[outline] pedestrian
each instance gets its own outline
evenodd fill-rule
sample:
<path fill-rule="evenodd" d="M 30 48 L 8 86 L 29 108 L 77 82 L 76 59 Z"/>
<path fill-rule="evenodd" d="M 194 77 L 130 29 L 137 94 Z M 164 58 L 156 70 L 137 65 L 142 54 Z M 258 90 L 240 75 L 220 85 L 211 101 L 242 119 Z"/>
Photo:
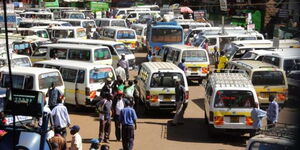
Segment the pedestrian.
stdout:
<path fill-rule="evenodd" d="M 221 51 L 220 53 L 220 57 L 218 59 L 218 65 L 217 72 L 221 72 L 222 70 L 223 68 L 224 70 L 226 63 L 227 65 L 228 59 L 225 55 L 224 51 Z"/>
<path fill-rule="evenodd" d="M 129 78 L 129 65 L 128 60 L 125 59 L 125 55 L 123 52 L 121 55 L 121 59 L 119 61 L 120 66 L 123 68 L 124 68 L 126 75 L 126 80 L 130 79 Z"/>
<path fill-rule="evenodd" d="M 268 107 L 267 110 L 267 126 L 268 128 L 272 128 L 275 127 L 275 123 L 276 124 L 278 120 L 279 110 L 279 106 L 277 102 L 275 101 L 275 97 L 274 95 L 270 95 L 269 98 L 269 102 L 270 102 Z"/>
<path fill-rule="evenodd" d="M 56 128 L 55 131 L 54 129 L 55 135 L 53 137 L 49 139 L 49 144 L 51 145 L 52 149 L 53 150 L 66 150 L 67 148 L 67 146 L 66 139 L 61 136 L 60 132 L 61 131 Z"/>
<path fill-rule="evenodd" d="M 126 77 L 127 78 L 125 69 L 122 67 L 121 67 L 120 63 L 117 63 L 117 68 L 115 70 L 116 75 L 122 77 L 120 78 L 124 81 L 126 81 Z"/>
<path fill-rule="evenodd" d="M 263 110 L 258 108 L 258 104 L 259 106 L 258 102 L 255 102 L 254 108 L 252 109 L 251 113 L 251 117 L 253 121 L 253 127 L 255 131 L 251 133 L 250 134 L 251 137 L 257 134 L 257 133 L 262 127 L 262 118 L 266 116 L 266 112 Z"/>
<path fill-rule="evenodd" d="M 100 39 L 101 35 L 100 37 L 100 27 L 96 28 L 96 31 L 93 32 L 93 36 L 92 39 Z"/>
<path fill-rule="evenodd" d="M 183 124 L 183 119 L 184 113 L 188 103 L 185 97 L 186 97 L 185 92 L 185 87 L 181 84 L 180 80 L 176 80 L 175 83 L 175 92 L 176 108 L 176 113 L 173 119 L 172 124 L 174 126 L 176 126 L 178 124 Z"/>
<path fill-rule="evenodd" d="M 186 67 L 184 63 L 185 63 L 185 59 L 182 59 L 182 60 L 178 65 L 179 68 L 185 72 L 186 71 Z"/>
<path fill-rule="evenodd" d="M 152 54 L 151 50 L 149 50 L 147 54 L 146 58 L 148 62 L 151 62 L 153 57 Z"/>
<path fill-rule="evenodd" d="M 120 118 L 119 118 L 122 125 L 122 140 L 123 150 L 131 150 L 133 149 L 134 139 L 134 130 L 138 129 L 137 128 L 137 124 L 136 123 L 137 117 L 136 113 L 134 109 L 130 107 L 130 102 L 127 100 L 125 100 L 125 108 L 122 109 L 120 113 Z"/>
<path fill-rule="evenodd" d="M 107 80 L 105 84 L 102 88 L 100 92 L 100 96 L 103 97 L 106 95 L 111 94 L 112 94 L 112 89 L 111 82 L 112 82 L 111 78 L 107 78 Z"/>
<path fill-rule="evenodd" d="M 61 135 L 65 138 L 67 134 L 66 129 L 66 127 L 69 127 L 71 123 L 70 120 L 67 108 L 63 105 L 63 103 L 62 99 L 59 99 L 58 101 L 58 105 L 55 107 L 53 109 L 51 113 L 53 118 L 54 124 L 54 128 L 58 130 L 60 130 Z"/>
<path fill-rule="evenodd" d="M 57 104 L 57 101 L 63 97 L 63 95 L 61 91 L 57 88 L 56 87 L 54 82 L 51 83 L 51 88 L 50 86 L 46 95 L 47 98 L 48 96 L 48 105 L 51 111 Z"/>
<path fill-rule="evenodd" d="M 135 104 L 134 101 L 134 96 L 135 84 L 134 86 L 133 81 L 128 81 L 128 85 L 125 89 L 124 91 L 126 99 L 127 98 L 131 103 L 132 108 Z"/>
<path fill-rule="evenodd" d="M 110 147 L 107 145 L 102 145 L 101 148 L 101 150 L 110 150 Z"/>
<path fill-rule="evenodd" d="M 110 94 L 106 94 L 101 101 L 97 104 L 99 112 L 99 118 L 100 122 L 99 127 L 99 141 L 102 142 L 102 140 L 107 143 L 109 143 L 109 139 L 111 127 L 111 111 L 112 103 L 111 98 L 112 100 L 112 95 Z"/>
<path fill-rule="evenodd" d="M 117 92 L 122 91 L 124 93 L 125 86 L 123 80 L 118 80 L 117 88 Z"/>
<path fill-rule="evenodd" d="M 215 68 L 218 68 L 218 65 L 219 61 L 218 61 L 220 54 L 218 50 L 218 47 L 216 46 L 215 45 L 214 50 L 213 56 L 214 60 L 213 58 L 214 62 Z"/>
<path fill-rule="evenodd" d="M 138 81 L 136 78 L 134 81 L 134 95 L 133 93 L 134 101 L 134 106 L 133 107 L 134 109 L 138 114 L 137 110 L 139 98 L 140 96 L 139 95 L 139 91 L 137 87 L 138 83 Z"/>
<path fill-rule="evenodd" d="M 91 145 L 89 149 L 90 150 L 99 150 L 99 140 L 95 138 L 91 139 L 90 143 L 91 141 Z"/>
<path fill-rule="evenodd" d="M 115 125 L 115 134 L 117 141 L 121 141 L 121 124 L 119 118 L 121 110 L 124 108 L 125 104 L 124 105 L 123 93 L 122 91 L 118 91 L 117 95 L 116 95 L 112 105 L 113 114 Z"/>
<path fill-rule="evenodd" d="M 123 84 L 123 82 L 122 78 L 118 75 L 116 77 L 117 79 L 113 82 L 112 87 L 112 91 L 113 95 L 116 95 L 118 91 L 118 86 L 120 89 L 121 87 L 119 87 L 119 86 L 122 81 Z"/>
<path fill-rule="evenodd" d="M 70 134 L 72 135 L 72 138 L 70 150 L 82 150 L 82 139 L 79 133 L 80 129 L 81 128 L 77 125 L 73 125 L 75 126 L 72 126 L 70 130 Z"/>

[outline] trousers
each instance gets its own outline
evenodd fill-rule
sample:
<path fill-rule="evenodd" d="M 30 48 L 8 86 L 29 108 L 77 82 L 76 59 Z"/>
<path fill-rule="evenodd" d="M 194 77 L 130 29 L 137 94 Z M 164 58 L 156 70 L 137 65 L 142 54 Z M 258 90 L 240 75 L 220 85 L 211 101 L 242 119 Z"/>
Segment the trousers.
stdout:
<path fill-rule="evenodd" d="M 111 129 L 111 120 L 101 120 L 100 118 L 99 133 L 99 139 L 108 140 L 109 140 Z"/>
<path fill-rule="evenodd" d="M 179 101 L 177 102 L 176 103 L 176 113 L 173 119 L 173 124 L 182 123 L 183 123 L 183 119 L 184 113 L 187 107 L 188 103 L 184 103 L 184 102 Z"/>
<path fill-rule="evenodd" d="M 115 115 L 114 117 L 115 127 L 115 134 L 117 141 L 120 141 L 121 139 L 121 124 L 119 120 L 119 115 Z"/>
<path fill-rule="evenodd" d="M 134 138 L 134 126 L 128 125 L 122 125 L 122 140 L 123 150 L 133 150 Z"/>

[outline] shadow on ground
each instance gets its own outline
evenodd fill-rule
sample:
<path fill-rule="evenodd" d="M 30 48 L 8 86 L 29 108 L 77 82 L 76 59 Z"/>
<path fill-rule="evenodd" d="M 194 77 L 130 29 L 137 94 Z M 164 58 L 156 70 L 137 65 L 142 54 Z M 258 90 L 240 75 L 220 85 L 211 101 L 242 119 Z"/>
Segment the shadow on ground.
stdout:
<path fill-rule="evenodd" d="M 200 99 L 196 99 L 190 100 L 193 102 L 198 106 L 204 111 L 205 111 L 204 98 L 198 98 Z"/>
<path fill-rule="evenodd" d="M 205 123 L 205 120 L 201 118 L 186 118 L 184 121 L 184 125 L 171 126 L 171 121 L 169 121 L 166 125 L 165 138 L 168 140 L 184 142 L 208 143 L 221 143 L 223 144 L 244 147 L 246 146 L 246 140 L 248 140 L 248 136 L 237 134 L 221 133 L 217 133 L 217 135 L 213 137 L 209 136 L 208 127 Z"/>

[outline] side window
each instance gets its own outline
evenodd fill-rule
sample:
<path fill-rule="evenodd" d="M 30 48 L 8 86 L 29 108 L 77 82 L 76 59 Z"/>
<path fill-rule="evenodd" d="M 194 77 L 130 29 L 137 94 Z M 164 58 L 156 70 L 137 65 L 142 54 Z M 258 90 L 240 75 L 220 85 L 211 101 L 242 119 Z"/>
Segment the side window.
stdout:
<path fill-rule="evenodd" d="M 24 89 L 32 90 L 30 89 L 32 89 L 34 84 L 33 85 L 34 80 L 33 76 L 26 76 L 25 79 Z"/>
<path fill-rule="evenodd" d="M 95 61 L 100 60 L 110 59 L 111 57 L 108 49 L 106 48 L 102 48 L 104 49 L 98 49 L 94 51 L 94 59 Z"/>
<path fill-rule="evenodd" d="M 66 59 L 67 53 L 67 49 L 62 49 L 52 48 L 54 49 L 50 49 L 50 58 L 54 58 L 55 54 L 57 58 L 62 59 Z"/>
<path fill-rule="evenodd" d="M 137 14 L 135 13 L 131 14 L 127 17 L 130 18 L 136 18 Z"/>
<path fill-rule="evenodd" d="M 172 61 L 173 59 L 173 55 L 174 57 L 175 51 L 174 50 L 170 50 L 168 53 L 166 61 Z"/>
<path fill-rule="evenodd" d="M 141 74 L 139 74 L 142 81 L 145 82 L 147 80 L 148 76 L 148 74 L 146 70 L 142 68 L 141 67 L 140 73 Z"/>
<path fill-rule="evenodd" d="M 48 68 L 60 70 L 58 69 L 61 67 L 53 65 L 47 65 L 49 64 L 45 65 L 45 68 Z"/>
<path fill-rule="evenodd" d="M 90 60 L 90 50 L 81 50 L 75 49 L 71 49 L 69 50 L 68 59 L 73 60 L 88 61 Z"/>
<path fill-rule="evenodd" d="M 38 50 L 33 53 L 33 56 L 46 56 L 47 52 L 47 48 L 44 48 L 42 47 L 38 49 Z"/>
<path fill-rule="evenodd" d="M 208 46 L 215 45 L 216 45 L 217 41 L 217 39 L 215 38 L 209 38 L 208 41 Z"/>
<path fill-rule="evenodd" d="M 179 58 L 180 52 L 178 51 L 176 51 L 173 58 L 173 62 L 175 62 L 179 60 Z"/>
<path fill-rule="evenodd" d="M 281 60 L 277 57 L 269 56 L 265 56 L 263 59 L 264 62 L 274 65 L 279 67 L 280 61 Z"/>
<path fill-rule="evenodd" d="M 257 59 L 258 61 L 262 61 L 263 60 L 263 56 L 259 56 Z"/>
<path fill-rule="evenodd" d="M 72 69 L 62 68 L 61 71 L 62 76 L 63 80 L 67 82 L 71 82 L 75 83 L 77 72 L 77 70 Z"/>
<path fill-rule="evenodd" d="M 77 83 L 84 83 L 85 77 L 85 71 L 83 70 L 79 70 L 78 72 L 77 79 Z"/>

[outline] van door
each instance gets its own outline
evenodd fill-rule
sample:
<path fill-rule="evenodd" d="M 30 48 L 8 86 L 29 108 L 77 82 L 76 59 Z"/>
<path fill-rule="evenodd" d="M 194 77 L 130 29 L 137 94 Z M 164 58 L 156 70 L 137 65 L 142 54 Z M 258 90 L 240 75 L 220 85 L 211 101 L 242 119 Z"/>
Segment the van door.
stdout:
<path fill-rule="evenodd" d="M 78 70 L 74 69 L 65 68 L 61 68 L 61 70 L 60 71 L 65 84 L 65 102 L 69 104 L 79 104 L 75 101 L 78 99 L 75 99 L 76 87 L 76 81 Z"/>
<path fill-rule="evenodd" d="M 112 59 L 113 63 L 112 61 L 113 68 L 116 68 L 117 64 L 119 61 L 119 57 L 115 49 L 110 45 L 106 45 L 109 49 L 111 53 L 112 57 Z"/>
<path fill-rule="evenodd" d="M 77 73 L 76 81 L 75 86 L 75 102 L 78 104 L 83 105 L 87 104 L 85 103 L 86 98 L 85 87 L 86 89 L 85 78 L 85 71 L 83 70 L 78 70 Z"/>
<path fill-rule="evenodd" d="M 137 86 L 140 96 L 140 99 L 145 102 L 144 100 L 146 100 L 146 82 L 148 78 L 149 75 L 147 71 L 142 67 L 142 69 L 141 67 L 138 73 L 138 78 L 139 76 Z"/>
<path fill-rule="evenodd" d="M 35 50 L 31 57 L 31 61 L 33 62 L 45 60 L 50 59 L 49 56 L 48 52 L 49 53 L 48 47 L 40 47 L 36 52 Z"/>

